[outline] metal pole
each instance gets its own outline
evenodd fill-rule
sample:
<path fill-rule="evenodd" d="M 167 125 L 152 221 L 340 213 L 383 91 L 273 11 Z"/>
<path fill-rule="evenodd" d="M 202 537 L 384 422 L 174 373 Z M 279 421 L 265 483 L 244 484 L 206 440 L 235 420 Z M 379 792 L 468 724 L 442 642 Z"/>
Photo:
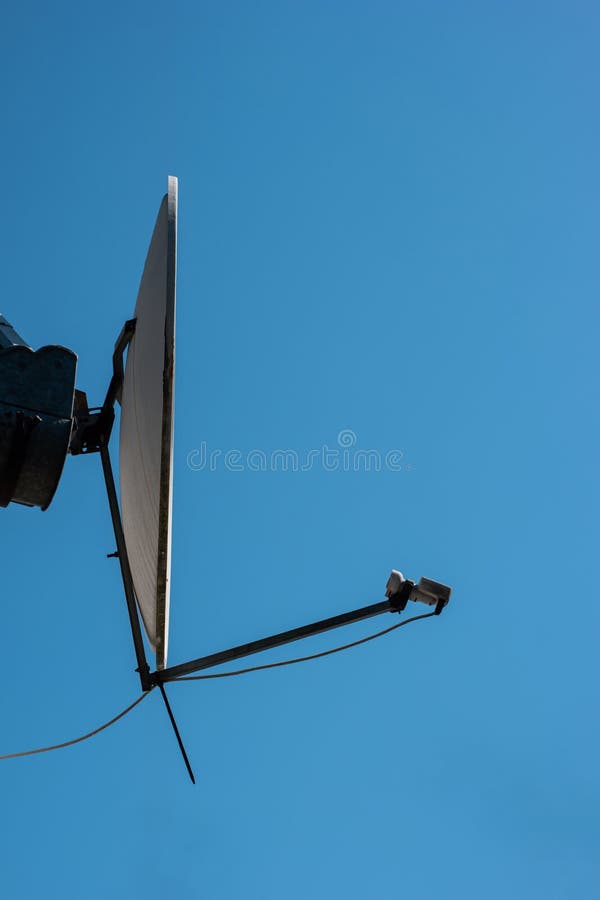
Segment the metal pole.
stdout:
<path fill-rule="evenodd" d="M 261 639 L 155 672 L 151 677 L 154 683 L 160 684 L 194 672 L 209 668 L 314 635 L 386 612 L 399 611 L 398 603 L 393 598 L 378 603 Z"/>
<path fill-rule="evenodd" d="M 171 724 L 173 729 L 185 764 L 190 778 L 193 784 L 196 783 L 193 771 L 188 757 L 175 719 L 162 682 L 159 687 Z"/>
<path fill-rule="evenodd" d="M 99 443 L 99 447 L 115 537 L 132 633 L 139 674 L 143 691 L 149 691 L 153 683 L 150 677 L 150 670 L 146 659 L 141 629 L 137 610 L 132 577 L 128 559 L 109 452 L 105 437 L 101 436 Z"/>

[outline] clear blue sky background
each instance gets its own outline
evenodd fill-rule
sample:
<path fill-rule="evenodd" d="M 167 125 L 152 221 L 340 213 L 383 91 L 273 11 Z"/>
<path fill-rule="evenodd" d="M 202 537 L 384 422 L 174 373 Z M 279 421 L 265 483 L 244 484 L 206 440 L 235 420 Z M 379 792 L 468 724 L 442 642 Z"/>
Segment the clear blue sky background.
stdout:
<path fill-rule="evenodd" d="M 300 666 L 220 681 L 175 685 L 170 692 L 199 782 L 190 787 L 158 695 L 95 740 L 52 754 L 2 763 L 2 895 L 7 898 L 267 900 L 483 900 L 589 900 L 599 896 L 598 801 L 597 403 L 599 174 L 598 73 L 600 14 L 593 2 L 349 2 L 22 4 L 4 7 L 0 44 L 3 140 L 2 310 L 34 347 L 61 342 L 79 353 L 78 385 L 100 403 L 109 378 L 112 344 L 133 306 L 150 233 L 169 172 L 181 179 L 171 663 L 381 599 L 390 568 L 447 581 L 455 591 L 447 613 L 341 655 Z M 98 458 L 69 459 L 56 499 L 46 514 L 14 506 L 1 511 L 3 664 L 1 753 L 66 740 L 111 717 L 139 693 L 120 582 Z M 334 448 L 342 428 L 354 431 L 357 448 L 403 451 L 400 472 L 212 472 L 191 470 L 186 459 L 194 448 L 261 450 Z M 392 624 L 389 616 L 303 644 L 309 653 Z M 271 661 L 296 654 L 297 646 L 269 655 Z"/>

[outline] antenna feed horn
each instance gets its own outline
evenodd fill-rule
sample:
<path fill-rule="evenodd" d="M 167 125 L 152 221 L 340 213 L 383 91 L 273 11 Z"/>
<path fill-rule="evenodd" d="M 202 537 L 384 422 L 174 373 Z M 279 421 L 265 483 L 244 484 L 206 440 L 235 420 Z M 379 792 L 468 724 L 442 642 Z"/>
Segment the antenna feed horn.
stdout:
<path fill-rule="evenodd" d="M 395 611 L 402 612 L 408 601 L 421 602 L 429 606 L 436 606 L 435 613 L 439 614 L 449 601 L 451 592 L 451 588 L 443 584 L 427 578 L 421 578 L 417 584 L 405 578 L 402 573 L 393 569 L 386 585 L 386 596 L 392 601 Z"/>

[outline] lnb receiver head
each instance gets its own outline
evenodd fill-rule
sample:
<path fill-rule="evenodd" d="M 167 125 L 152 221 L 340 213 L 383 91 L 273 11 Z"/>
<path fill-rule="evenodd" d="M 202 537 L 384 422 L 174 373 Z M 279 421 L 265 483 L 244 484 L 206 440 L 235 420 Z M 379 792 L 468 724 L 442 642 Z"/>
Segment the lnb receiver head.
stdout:
<path fill-rule="evenodd" d="M 386 586 L 386 595 L 392 602 L 396 610 L 400 612 L 404 609 L 408 600 L 424 603 L 429 606 L 436 606 L 435 613 L 439 614 L 449 601 L 451 592 L 450 587 L 427 578 L 421 578 L 418 584 L 404 578 L 403 574 L 396 570 L 392 570 Z"/>

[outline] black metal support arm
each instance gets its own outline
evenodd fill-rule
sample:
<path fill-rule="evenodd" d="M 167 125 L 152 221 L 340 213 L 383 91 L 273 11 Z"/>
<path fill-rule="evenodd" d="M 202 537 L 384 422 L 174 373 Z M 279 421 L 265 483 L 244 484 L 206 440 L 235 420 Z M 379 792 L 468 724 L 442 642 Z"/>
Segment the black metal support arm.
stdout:
<path fill-rule="evenodd" d="M 387 600 L 261 639 L 155 672 L 150 676 L 154 684 L 161 684 L 198 671 L 212 667 L 270 649 L 387 612 L 398 612 L 403 611 L 414 582 L 406 580 L 400 593 Z"/>
<path fill-rule="evenodd" d="M 142 690 L 147 692 L 152 686 L 152 681 L 150 677 L 150 671 L 146 658 L 141 628 L 137 611 L 132 577 L 123 532 L 108 445 L 102 437 L 100 444 L 100 453 L 112 520 L 121 572 L 137 662 L 137 670 L 140 675 Z"/>
<path fill-rule="evenodd" d="M 115 343 L 112 360 L 113 364 L 113 372 L 102 407 L 88 408 L 87 398 L 84 392 L 75 390 L 75 402 L 74 411 L 75 425 L 70 444 L 70 452 L 74 455 L 99 452 L 101 441 L 109 442 L 115 416 L 114 411 L 115 402 L 120 402 L 124 375 L 123 355 L 135 332 L 136 319 L 126 321 Z"/>
<path fill-rule="evenodd" d="M 135 318 L 126 321 L 115 343 L 113 355 L 113 373 L 102 409 L 104 414 L 114 407 L 115 401 L 121 402 L 121 392 L 124 375 L 123 355 L 135 332 L 136 322 Z"/>
<path fill-rule="evenodd" d="M 116 341 L 113 354 L 113 373 L 102 408 L 90 411 L 87 407 L 87 401 L 83 393 L 75 437 L 71 443 L 71 454 L 100 452 L 101 460 L 117 549 L 116 554 L 109 554 L 118 557 L 119 561 L 139 674 L 143 691 L 149 691 L 153 685 L 146 657 L 140 622 L 137 609 L 132 575 L 129 563 L 108 446 L 115 417 L 114 404 L 120 397 L 124 374 L 123 355 L 135 332 L 135 319 L 126 321 Z"/>
<path fill-rule="evenodd" d="M 176 722 L 163 684 L 161 683 L 159 687 L 177 742 L 183 759 L 187 769 L 192 784 L 195 784 L 195 777 Z"/>

